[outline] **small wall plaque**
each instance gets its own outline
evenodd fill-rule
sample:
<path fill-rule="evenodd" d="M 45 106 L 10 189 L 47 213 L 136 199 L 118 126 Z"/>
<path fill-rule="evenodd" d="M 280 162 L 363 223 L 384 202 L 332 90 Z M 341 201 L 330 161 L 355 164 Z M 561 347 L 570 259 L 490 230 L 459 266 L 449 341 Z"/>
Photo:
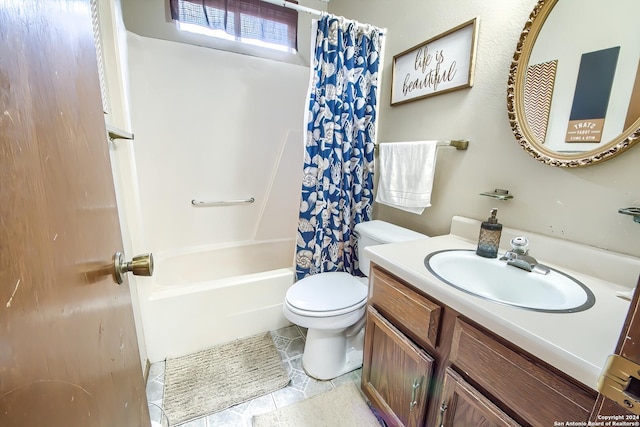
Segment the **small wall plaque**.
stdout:
<path fill-rule="evenodd" d="M 601 142 L 605 119 L 616 69 L 620 46 L 583 54 L 581 59 L 570 117 L 565 142 L 590 142 L 597 143 Z"/>

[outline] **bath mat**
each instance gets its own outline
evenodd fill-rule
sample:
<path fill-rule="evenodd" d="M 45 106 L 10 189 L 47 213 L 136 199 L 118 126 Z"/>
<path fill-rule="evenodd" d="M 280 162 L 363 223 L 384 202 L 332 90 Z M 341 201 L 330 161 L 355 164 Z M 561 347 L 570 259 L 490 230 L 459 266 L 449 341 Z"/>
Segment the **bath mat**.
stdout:
<path fill-rule="evenodd" d="M 172 427 L 183 423 L 227 408 L 282 388 L 288 384 L 290 380 L 269 333 L 241 339 L 182 357 L 166 360 L 163 406 Z"/>
<path fill-rule="evenodd" d="M 381 425 L 365 401 L 354 383 L 349 383 L 332 390 L 302 401 L 262 415 L 253 416 L 253 427 L 380 427 Z"/>

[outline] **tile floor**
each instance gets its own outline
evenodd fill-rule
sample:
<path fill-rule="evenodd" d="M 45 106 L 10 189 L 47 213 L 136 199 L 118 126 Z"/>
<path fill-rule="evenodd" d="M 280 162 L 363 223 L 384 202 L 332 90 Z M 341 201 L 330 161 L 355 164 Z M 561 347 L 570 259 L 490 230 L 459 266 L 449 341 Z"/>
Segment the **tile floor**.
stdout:
<path fill-rule="evenodd" d="M 252 427 L 252 416 L 269 412 L 332 389 L 348 381 L 356 382 L 359 388 L 361 377 L 361 369 L 357 370 L 330 381 L 319 381 L 307 376 L 302 368 L 301 363 L 306 330 L 294 325 L 270 332 L 275 344 L 290 375 L 291 381 L 288 386 L 269 394 L 187 423 L 181 427 Z M 159 408 L 162 404 L 164 384 L 164 362 L 159 362 L 151 365 L 148 378 L 146 392 L 150 407 L 151 420 L 160 423 L 165 427 L 167 423 Z"/>

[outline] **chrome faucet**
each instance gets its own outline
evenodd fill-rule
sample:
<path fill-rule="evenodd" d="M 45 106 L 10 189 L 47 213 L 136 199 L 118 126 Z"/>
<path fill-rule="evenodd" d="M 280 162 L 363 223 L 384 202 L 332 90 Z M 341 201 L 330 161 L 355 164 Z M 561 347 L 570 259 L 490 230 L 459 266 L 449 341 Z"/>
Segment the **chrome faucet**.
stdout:
<path fill-rule="evenodd" d="M 528 254 L 528 246 L 529 242 L 526 237 L 516 237 L 510 240 L 511 250 L 508 251 L 499 259 L 507 262 L 507 265 L 513 266 L 529 272 L 533 272 L 545 275 L 551 271 L 548 267 L 538 263 L 536 259 Z"/>

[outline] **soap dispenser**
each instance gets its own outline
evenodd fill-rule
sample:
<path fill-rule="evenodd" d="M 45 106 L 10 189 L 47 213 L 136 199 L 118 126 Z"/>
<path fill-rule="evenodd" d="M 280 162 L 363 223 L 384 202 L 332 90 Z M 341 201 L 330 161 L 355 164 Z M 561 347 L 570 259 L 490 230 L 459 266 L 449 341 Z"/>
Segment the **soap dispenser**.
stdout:
<path fill-rule="evenodd" d="M 493 208 L 490 212 L 490 217 L 484 222 L 481 225 L 476 254 L 486 258 L 497 258 L 499 245 L 501 236 L 502 226 L 498 221 L 496 217 L 497 209 Z"/>

